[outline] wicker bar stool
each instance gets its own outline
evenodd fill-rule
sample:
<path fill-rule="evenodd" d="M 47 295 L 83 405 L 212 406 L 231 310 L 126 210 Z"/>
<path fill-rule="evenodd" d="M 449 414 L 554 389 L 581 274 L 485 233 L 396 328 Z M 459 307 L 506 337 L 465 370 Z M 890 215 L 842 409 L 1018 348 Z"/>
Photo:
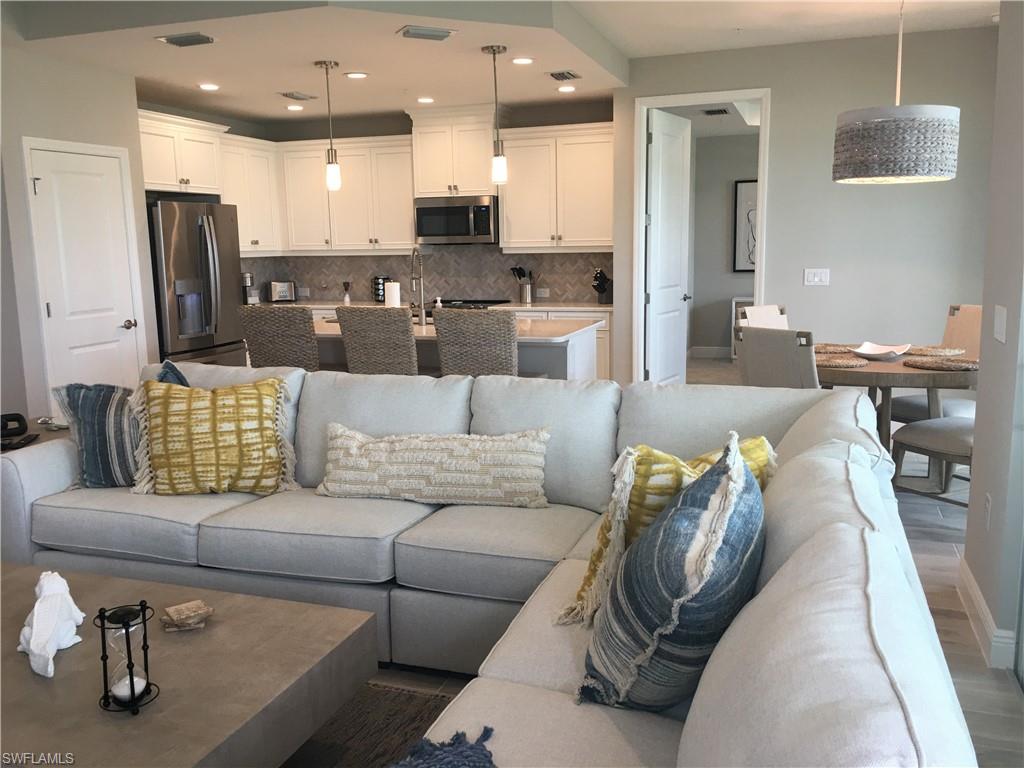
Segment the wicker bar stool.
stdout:
<path fill-rule="evenodd" d="M 514 312 L 465 309 L 434 309 L 433 315 L 436 332 L 442 375 L 518 375 L 518 354 L 516 320 Z"/>
<path fill-rule="evenodd" d="M 348 372 L 363 374 L 384 374 L 417 375 L 417 353 L 412 321 L 412 313 L 409 308 L 363 307 L 339 306 L 336 311 L 346 355 Z"/>
<path fill-rule="evenodd" d="M 255 368 L 277 366 L 297 367 L 310 371 L 318 371 L 320 367 L 318 344 L 315 335 L 312 312 L 308 307 L 294 306 L 243 306 L 238 309 L 251 366 Z"/>

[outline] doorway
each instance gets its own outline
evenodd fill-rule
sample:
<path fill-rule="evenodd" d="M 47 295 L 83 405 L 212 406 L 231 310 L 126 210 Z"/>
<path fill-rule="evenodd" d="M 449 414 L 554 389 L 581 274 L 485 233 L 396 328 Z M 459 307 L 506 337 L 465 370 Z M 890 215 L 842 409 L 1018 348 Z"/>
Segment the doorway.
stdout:
<path fill-rule="evenodd" d="M 637 98 L 636 103 L 636 166 L 634 213 L 633 379 L 676 384 L 687 380 L 687 359 L 723 358 L 715 363 L 731 361 L 732 299 L 763 304 L 766 259 L 765 224 L 768 130 L 770 92 L 766 89 Z"/>

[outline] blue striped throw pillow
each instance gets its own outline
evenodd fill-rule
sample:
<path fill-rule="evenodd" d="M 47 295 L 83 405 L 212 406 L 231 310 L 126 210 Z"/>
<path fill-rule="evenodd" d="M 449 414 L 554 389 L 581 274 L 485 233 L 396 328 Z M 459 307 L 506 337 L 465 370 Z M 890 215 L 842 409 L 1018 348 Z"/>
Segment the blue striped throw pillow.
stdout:
<path fill-rule="evenodd" d="M 753 593 L 763 550 L 763 502 L 758 484 L 739 452 L 737 435 L 733 432 L 720 460 L 674 498 L 624 554 L 604 605 L 597 613 L 586 659 L 586 676 L 578 692 L 578 700 L 651 711 L 667 709 L 691 696 L 715 644 Z"/>
<path fill-rule="evenodd" d="M 54 396 L 65 415 L 78 448 L 81 468 L 80 486 L 88 488 L 101 488 L 133 486 L 136 468 L 135 449 L 139 443 L 139 425 L 128 403 L 133 390 L 113 385 L 96 385 L 70 384 L 54 388 Z"/>

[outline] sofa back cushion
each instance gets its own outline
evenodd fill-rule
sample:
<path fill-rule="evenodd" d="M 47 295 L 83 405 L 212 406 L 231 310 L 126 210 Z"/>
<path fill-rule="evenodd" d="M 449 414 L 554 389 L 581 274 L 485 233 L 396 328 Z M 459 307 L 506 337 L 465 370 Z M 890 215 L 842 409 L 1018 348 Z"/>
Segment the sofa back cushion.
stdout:
<path fill-rule="evenodd" d="M 820 530 L 787 561 L 761 593 L 746 605 L 718 643 L 706 667 L 685 722 L 678 755 L 678 766 L 903 765 L 976 765 L 971 740 L 944 660 L 933 638 L 935 630 L 916 605 L 895 550 L 885 534 L 838 523 Z"/>
<path fill-rule="evenodd" d="M 551 436 L 547 447 L 544 488 L 549 502 L 586 508 L 596 512 L 604 512 L 610 498 L 612 486 L 611 469 L 616 459 L 615 443 L 616 423 L 621 391 L 615 382 L 604 380 L 574 381 L 520 378 L 501 376 L 484 376 L 476 379 L 473 387 L 471 433 L 492 435 L 546 428 Z"/>
<path fill-rule="evenodd" d="M 335 422 L 373 437 L 413 434 L 465 434 L 469 433 L 470 413 L 469 403 L 473 384 L 472 377 L 458 376 L 435 378 L 425 376 L 367 375 L 322 371 L 307 374 L 299 406 L 296 451 L 296 481 L 304 487 L 316 487 L 323 481 L 327 455 L 327 424 Z"/>
<path fill-rule="evenodd" d="M 623 392 L 617 440 L 617 451 L 638 444 L 652 445 L 665 452 L 684 457 L 696 456 L 720 447 L 723 436 L 734 430 L 742 436 L 764 435 L 775 446 L 795 421 L 817 402 L 829 396 L 828 391 L 709 385 L 658 385 L 648 382 L 632 384 Z"/>
<path fill-rule="evenodd" d="M 284 402 L 285 425 L 284 434 L 288 441 L 294 444 L 295 438 L 297 409 L 302 393 L 306 371 L 300 368 L 288 367 L 273 367 L 255 368 L 185 362 L 174 362 L 175 366 L 188 382 L 187 386 L 210 390 L 240 384 L 249 384 L 270 378 L 281 378 L 288 392 Z M 152 380 L 174 381 L 166 378 L 158 379 L 162 369 L 162 364 L 149 364 L 143 368 L 140 377 L 141 381 Z"/>

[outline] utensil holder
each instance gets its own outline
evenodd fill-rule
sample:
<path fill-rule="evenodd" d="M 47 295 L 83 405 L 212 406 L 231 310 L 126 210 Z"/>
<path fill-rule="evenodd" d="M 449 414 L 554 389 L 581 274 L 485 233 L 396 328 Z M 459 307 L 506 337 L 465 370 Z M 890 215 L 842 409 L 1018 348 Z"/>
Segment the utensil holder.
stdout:
<path fill-rule="evenodd" d="M 532 283 L 519 283 L 519 302 L 523 304 L 532 304 Z"/>

